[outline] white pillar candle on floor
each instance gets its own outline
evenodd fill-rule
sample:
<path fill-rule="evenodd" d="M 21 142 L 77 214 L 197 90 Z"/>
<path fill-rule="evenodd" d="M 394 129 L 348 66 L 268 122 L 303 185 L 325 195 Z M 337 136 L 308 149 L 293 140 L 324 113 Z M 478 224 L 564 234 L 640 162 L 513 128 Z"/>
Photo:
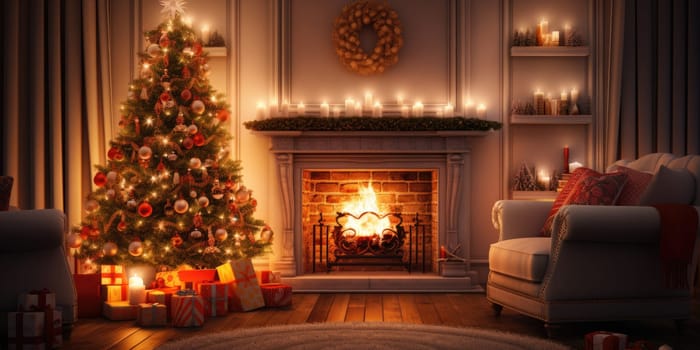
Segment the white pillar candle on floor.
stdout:
<path fill-rule="evenodd" d="M 420 102 L 415 102 L 414 106 L 413 104 L 412 115 L 414 117 L 423 117 L 424 111 L 424 107 L 422 103 Z"/>
<path fill-rule="evenodd" d="M 145 286 L 141 277 L 137 276 L 133 276 L 129 279 L 128 292 L 128 300 L 130 305 L 137 305 L 146 302 L 146 293 Z"/>
<path fill-rule="evenodd" d="M 324 101 L 325 102 L 321 103 L 319 111 L 321 117 L 329 117 L 329 105 L 328 103 Z"/>

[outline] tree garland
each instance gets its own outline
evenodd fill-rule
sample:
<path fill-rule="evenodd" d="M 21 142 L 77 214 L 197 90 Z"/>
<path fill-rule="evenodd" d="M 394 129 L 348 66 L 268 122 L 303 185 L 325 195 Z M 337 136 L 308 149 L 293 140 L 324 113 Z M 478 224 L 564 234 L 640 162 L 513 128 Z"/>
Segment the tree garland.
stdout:
<path fill-rule="evenodd" d="M 399 50 L 403 45 L 401 24 L 398 18 L 398 13 L 386 4 L 378 4 L 372 1 L 359 0 L 343 8 L 342 12 L 335 20 L 332 35 L 337 54 L 342 64 L 348 69 L 361 75 L 370 75 L 384 72 L 386 68 L 397 63 Z M 360 32 L 364 26 L 371 26 L 377 35 L 378 39 L 374 48 L 370 53 L 365 52 L 360 45 Z"/>

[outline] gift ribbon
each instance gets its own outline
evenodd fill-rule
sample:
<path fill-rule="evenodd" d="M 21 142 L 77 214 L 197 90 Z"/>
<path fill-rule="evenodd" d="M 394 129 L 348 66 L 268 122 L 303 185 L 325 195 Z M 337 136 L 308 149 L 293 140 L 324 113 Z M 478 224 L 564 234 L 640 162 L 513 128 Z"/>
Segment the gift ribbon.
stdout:
<path fill-rule="evenodd" d="M 256 280 L 257 277 L 254 271 L 253 272 L 252 264 L 248 263 L 246 265 L 246 269 L 240 279 L 236 277 L 236 282 L 237 284 L 246 283 L 252 283 L 253 280 Z"/>
<path fill-rule="evenodd" d="M 24 312 L 17 312 L 15 320 L 16 330 L 16 337 L 8 337 L 8 344 L 13 344 L 18 345 L 17 348 L 21 349 L 23 345 L 28 345 L 41 344 L 44 340 L 41 336 L 37 336 L 25 337 L 23 333 L 23 327 Z"/>
<path fill-rule="evenodd" d="M 195 296 L 196 294 L 197 293 L 193 290 L 191 289 L 188 289 L 184 290 L 180 290 L 175 293 L 179 296 Z"/>
<path fill-rule="evenodd" d="M 45 288 L 44 289 L 38 290 L 33 290 L 28 293 L 31 295 L 37 295 L 37 301 L 38 299 L 37 305 L 38 309 L 41 310 L 47 307 L 47 296 L 52 292 L 49 289 Z"/>

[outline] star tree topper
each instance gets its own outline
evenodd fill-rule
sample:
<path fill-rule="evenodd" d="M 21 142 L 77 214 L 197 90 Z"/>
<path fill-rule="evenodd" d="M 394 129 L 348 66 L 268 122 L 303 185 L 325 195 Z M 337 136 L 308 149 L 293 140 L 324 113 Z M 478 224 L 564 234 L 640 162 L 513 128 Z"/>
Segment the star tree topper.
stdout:
<path fill-rule="evenodd" d="M 185 0 L 160 0 L 160 3 L 163 8 L 160 12 L 164 15 L 168 15 L 170 19 L 174 19 L 177 15 L 184 16 L 185 12 Z"/>

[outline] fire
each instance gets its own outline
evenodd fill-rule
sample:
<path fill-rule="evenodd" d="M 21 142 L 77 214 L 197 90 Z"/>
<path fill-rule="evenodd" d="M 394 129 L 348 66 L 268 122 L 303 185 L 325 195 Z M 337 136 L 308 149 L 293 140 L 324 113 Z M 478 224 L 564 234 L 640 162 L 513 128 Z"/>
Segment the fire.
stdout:
<path fill-rule="evenodd" d="M 360 217 L 361 214 L 368 212 L 373 212 L 381 216 L 377 203 L 376 195 L 370 182 L 366 187 L 360 187 L 358 198 L 345 204 L 343 211 L 361 218 L 357 219 L 349 216 L 343 227 L 345 229 L 354 229 L 358 236 L 363 237 L 370 237 L 376 235 L 380 236 L 385 229 L 392 227 L 388 217 L 380 218 L 374 215 L 365 215 Z"/>

